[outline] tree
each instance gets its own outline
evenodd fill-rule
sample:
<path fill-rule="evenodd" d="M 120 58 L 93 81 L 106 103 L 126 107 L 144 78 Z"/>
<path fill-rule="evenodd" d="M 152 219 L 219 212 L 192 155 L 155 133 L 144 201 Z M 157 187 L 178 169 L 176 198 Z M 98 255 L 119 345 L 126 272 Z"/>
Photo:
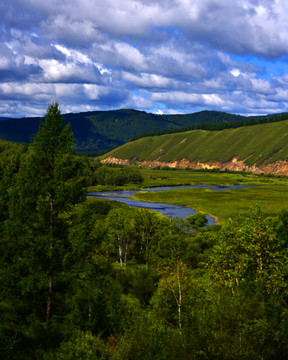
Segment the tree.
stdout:
<path fill-rule="evenodd" d="M 225 226 L 220 234 L 220 240 L 215 249 L 214 254 L 211 258 L 209 267 L 211 272 L 211 277 L 214 283 L 218 283 L 229 288 L 233 294 L 236 288 L 240 285 L 256 287 L 262 292 L 267 294 L 276 293 L 280 291 L 287 291 L 287 286 L 284 278 L 285 260 L 283 257 L 278 239 L 276 238 L 272 228 L 268 226 L 259 207 L 251 209 L 249 216 L 243 219 L 236 219 L 232 220 Z"/>
<path fill-rule="evenodd" d="M 54 308 L 55 314 L 62 311 L 60 304 L 62 300 L 61 292 L 65 291 L 65 284 L 68 280 L 66 269 L 69 248 L 68 233 L 70 212 L 73 206 L 84 201 L 86 193 L 85 188 L 85 180 L 82 174 L 83 168 L 81 160 L 74 156 L 74 143 L 73 134 L 68 124 L 64 124 L 58 105 L 54 103 L 48 107 L 45 118 L 27 151 L 22 157 L 19 171 L 17 175 L 14 188 L 10 191 L 9 210 L 9 220 L 6 225 L 6 234 L 0 243 L 5 250 L 3 258 L 8 275 L 4 280 L 6 294 L 13 303 L 17 304 L 22 313 L 18 320 L 32 324 L 37 322 L 49 324 L 52 317 L 52 302 L 54 301 Z M 13 289 L 9 281 L 9 276 L 13 283 Z M 15 306 L 11 311 L 16 311 Z M 54 293 L 54 287 L 58 290 Z"/>
<path fill-rule="evenodd" d="M 208 224 L 208 219 L 207 219 L 205 214 L 201 213 L 194 213 L 196 214 L 187 216 L 185 220 L 188 222 L 188 226 L 193 229 L 197 230 L 202 227 L 203 227 Z"/>
<path fill-rule="evenodd" d="M 144 209 L 136 209 L 139 210 L 135 212 L 135 231 L 138 236 L 139 240 L 138 240 L 140 247 L 140 252 L 144 254 L 144 259 L 146 264 L 146 268 L 148 267 L 148 263 L 151 255 L 151 243 L 153 242 L 153 238 L 157 230 L 158 223 L 157 222 L 157 215 L 151 211 Z"/>
<path fill-rule="evenodd" d="M 209 290 L 214 300 L 214 313 L 220 322 L 219 330 L 214 329 L 215 339 L 219 336 L 219 341 L 224 349 L 225 338 L 229 343 L 229 349 L 232 349 L 231 339 L 234 339 L 235 358 L 242 358 L 249 353 L 249 358 L 267 358 L 281 358 L 287 347 L 287 322 L 286 318 L 287 308 L 287 285 L 285 274 L 287 259 L 281 250 L 281 245 L 270 226 L 266 222 L 260 209 L 257 207 L 252 209 L 249 216 L 232 220 L 226 225 L 220 233 L 218 244 L 215 246 L 209 262 L 209 271 L 211 286 Z M 228 347 L 225 351 L 229 359 L 234 358 L 227 351 Z"/>
<path fill-rule="evenodd" d="M 117 244 L 118 249 L 119 253 L 119 261 L 122 268 L 124 261 L 124 266 L 126 266 L 129 247 L 131 244 L 135 234 L 134 220 L 135 222 L 133 210 L 129 209 L 124 210 L 123 208 L 115 208 L 110 211 L 107 220 L 107 225 L 108 233 L 113 241 Z"/>
<path fill-rule="evenodd" d="M 176 261 L 177 262 L 168 268 L 164 268 L 161 279 L 159 283 L 159 289 L 163 288 L 164 289 L 169 289 L 172 293 L 177 306 L 178 322 L 178 327 L 181 334 L 182 322 L 182 313 L 183 291 L 183 280 L 185 268 L 183 262 L 179 259 L 178 255 Z"/>
<path fill-rule="evenodd" d="M 63 341 L 57 351 L 49 353 L 44 355 L 44 360 L 72 360 L 76 359 L 81 360 L 96 360 L 94 359 L 103 360 L 107 360 L 110 358 L 108 350 L 103 341 L 98 337 L 93 336 L 89 331 L 85 333 L 80 331 L 75 331 L 72 338 L 66 341 Z"/>
<path fill-rule="evenodd" d="M 21 155 L 25 152 L 26 148 L 25 146 L 17 144 L 5 142 L 0 140 L 0 221 L 5 221 L 8 217 L 8 208 L 9 194 L 9 190 L 12 186 L 14 179 L 15 174 L 19 171 L 20 159 Z"/>

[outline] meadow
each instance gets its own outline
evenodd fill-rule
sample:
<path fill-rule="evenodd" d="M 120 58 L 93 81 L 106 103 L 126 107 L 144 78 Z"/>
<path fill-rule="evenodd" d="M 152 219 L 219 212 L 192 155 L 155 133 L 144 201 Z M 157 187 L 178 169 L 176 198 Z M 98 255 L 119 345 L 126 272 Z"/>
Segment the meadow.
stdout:
<path fill-rule="evenodd" d="M 275 216 L 280 213 L 282 209 L 288 209 L 288 177 L 281 177 L 264 175 L 256 175 L 244 173 L 213 172 L 203 171 L 171 170 L 163 170 L 141 169 L 141 174 L 144 178 L 144 182 L 141 187 L 181 185 L 207 184 L 212 185 L 248 185 L 244 188 L 221 191 L 214 191 L 210 189 L 178 189 L 161 192 L 138 193 L 135 197 L 135 199 L 147 201 L 169 203 L 183 206 L 187 206 L 214 216 L 219 222 L 224 221 L 236 215 L 248 213 L 250 208 L 259 205 L 265 216 Z"/>

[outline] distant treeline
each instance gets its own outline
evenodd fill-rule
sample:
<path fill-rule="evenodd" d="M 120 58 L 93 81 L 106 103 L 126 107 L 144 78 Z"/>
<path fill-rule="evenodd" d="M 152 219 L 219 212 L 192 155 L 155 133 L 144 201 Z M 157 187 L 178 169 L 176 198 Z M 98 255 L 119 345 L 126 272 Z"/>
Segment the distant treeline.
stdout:
<path fill-rule="evenodd" d="M 247 119 L 242 119 L 236 122 L 234 121 L 217 122 L 205 123 L 199 123 L 186 127 L 175 129 L 170 129 L 160 130 L 152 132 L 146 132 L 140 135 L 135 136 L 129 141 L 134 141 L 143 137 L 158 136 L 167 134 L 180 133 L 195 130 L 220 131 L 220 130 L 237 128 L 247 126 L 259 125 L 260 124 L 277 122 L 284 121 L 288 119 L 288 113 L 282 113 L 284 114 L 268 115 L 261 117 L 247 117 Z"/>
<path fill-rule="evenodd" d="M 108 152 L 114 148 L 112 148 L 110 149 L 97 150 L 85 151 L 77 150 L 76 153 L 78 156 L 91 157 L 98 157 L 107 153 Z"/>

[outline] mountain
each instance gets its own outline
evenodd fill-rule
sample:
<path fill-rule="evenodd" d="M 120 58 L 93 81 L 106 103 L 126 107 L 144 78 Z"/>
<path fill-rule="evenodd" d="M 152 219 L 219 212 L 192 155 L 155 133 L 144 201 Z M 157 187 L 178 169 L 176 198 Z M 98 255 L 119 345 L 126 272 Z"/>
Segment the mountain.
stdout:
<path fill-rule="evenodd" d="M 142 138 L 124 145 L 108 153 L 102 161 L 108 163 L 112 163 L 127 164 L 132 163 L 145 166 L 161 166 L 194 168 L 201 169 L 205 168 L 209 169 L 218 168 L 224 170 L 249 171 L 257 173 L 261 172 L 288 175 L 288 120 L 251 126 L 246 126 L 233 129 L 227 129 L 219 131 L 215 131 L 195 130 L 174 134 Z"/>
<path fill-rule="evenodd" d="M 135 110 L 125 109 L 120 110 L 85 112 L 74 114 L 68 114 L 64 115 L 65 121 L 71 123 L 71 127 L 74 133 L 78 151 L 93 151 L 106 150 L 123 144 L 139 134 L 170 130 L 175 131 L 179 129 L 201 123 L 225 122 L 230 121 L 234 122 L 246 120 L 247 118 L 241 116 L 213 111 L 205 111 L 198 113 L 182 115 L 157 115 Z M 40 122 L 44 118 L 38 118 L 33 118 L 9 119 L 0 122 L 0 138 L 20 142 L 28 143 L 32 135 L 36 133 Z"/>
<path fill-rule="evenodd" d="M 120 109 L 122 110 L 100 111 L 64 114 L 65 121 L 71 123 L 71 127 L 74 133 L 76 142 L 76 147 L 78 151 L 104 151 L 122 145 L 133 138 L 146 133 L 169 132 L 175 132 L 195 126 L 212 126 L 210 124 L 218 124 L 218 126 L 231 126 L 228 124 L 243 124 L 249 121 L 258 121 L 261 117 L 247 117 L 215 111 L 203 111 L 191 114 L 167 115 L 158 115 L 130 109 Z M 28 143 L 32 135 L 36 133 L 40 122 L 43 118 L 23 118 L 19 119 L 11 119 L 0 121 L 0 138 L 12 141 Z"/>

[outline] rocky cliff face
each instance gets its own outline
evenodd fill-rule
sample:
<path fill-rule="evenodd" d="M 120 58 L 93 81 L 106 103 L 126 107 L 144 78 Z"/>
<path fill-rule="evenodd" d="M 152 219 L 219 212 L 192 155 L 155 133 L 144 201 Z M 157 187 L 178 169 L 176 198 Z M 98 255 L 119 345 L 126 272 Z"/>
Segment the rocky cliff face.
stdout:
<path fill-rule="evenodd" d="M 250 166 L 245 163 L 245 160 L 239 160 L 239 156 L 233 156 L 230 160 L 226 162 L 212 161 L 205 163 L 195 160 L 196 161 L 191 161 L 186 158 L 173 162 L 167 162 L 155 160 L 156 161 L 140 161 L 134 158 L 128 159 L 121 159 L 110 156 L 105 159 L 101 161 L 104 163 L 111 163 L 116 164 L 129 165 L 133 164 L 138 166 L 147 167 L 155 167 L 159 166 L 162 167 L 167 166 L 173 168 L 180 168 L 203 169 L 218 169 L 222 170 L 250 172 L 257 174 L 259 173 L 263 173 L 279 175 L 288 175 L 288 162 L 280 160 L 270 164 L 268 163 L 264 163 L 258 166 L 254 165 Z"/>

